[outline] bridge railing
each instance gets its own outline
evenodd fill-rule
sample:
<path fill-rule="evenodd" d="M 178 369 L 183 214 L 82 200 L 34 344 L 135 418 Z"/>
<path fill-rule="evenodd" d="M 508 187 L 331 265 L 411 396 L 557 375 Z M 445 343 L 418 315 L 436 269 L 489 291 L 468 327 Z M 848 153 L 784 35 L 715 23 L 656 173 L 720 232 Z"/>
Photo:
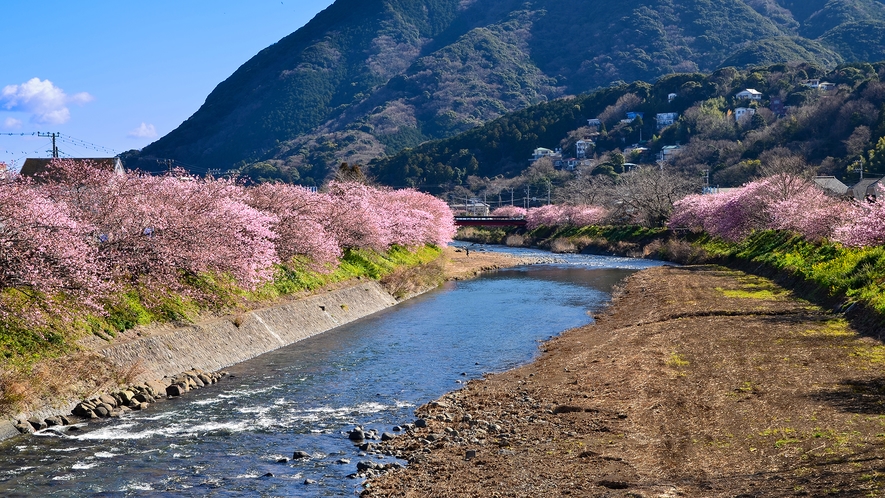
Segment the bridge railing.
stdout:
<path fill-rule="evenodd" d="M 495 226 L 503 226 L 507 225 L 512 226 L 524 226 L 526 222 L 525 218 L 521 218 L 502 216 L 455 216 L 455 224 L 458 226 L 480 226 L 484 225 Z"/>

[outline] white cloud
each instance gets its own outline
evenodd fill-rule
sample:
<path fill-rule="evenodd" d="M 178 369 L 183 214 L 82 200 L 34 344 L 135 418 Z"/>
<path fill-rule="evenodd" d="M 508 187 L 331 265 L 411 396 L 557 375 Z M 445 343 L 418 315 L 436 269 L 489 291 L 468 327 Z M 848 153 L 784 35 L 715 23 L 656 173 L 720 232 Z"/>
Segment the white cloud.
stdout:
<path fill-rule="evenodd" d="M 129 132 L 128 136 L 131 138 L 135 138 L 144 139 L 144 138 L 151 139 L 158 137 L 154 124 L 146 124 L 143 121 L 139 127 Z"/>
<path fill-rule="evenodd" d="M 7 85 L 0 92 L 0 105 L 7 110 L 31 114 L 31 121 L 40 124 L 62 124 L 70 120 L 71 115 L 68 105 L 73 104 L 83 105 L 95 99 L 90 94 L 82 92 L 69 97 L 62 89 L 55 86 L 51 81 L 34 78 L 20 85 Z"/>
<path fill-rule="evenodd" d="M 21 127 L 22 123 L 20 120 L 13 118 L 6 118 L 4 121 L 3 127 L 7 129 L 17 129 Z"/>

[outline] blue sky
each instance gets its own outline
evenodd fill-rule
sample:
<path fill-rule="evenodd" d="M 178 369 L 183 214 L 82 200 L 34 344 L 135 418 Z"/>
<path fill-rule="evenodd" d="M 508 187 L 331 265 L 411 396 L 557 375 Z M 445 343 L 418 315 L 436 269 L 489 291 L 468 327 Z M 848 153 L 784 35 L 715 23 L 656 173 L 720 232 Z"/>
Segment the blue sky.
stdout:
<path fill-rule="evenodd" d="M 49 138 L 11 136 L 7 133 L 59 132 L 66 138 L 58 143 L 61 153 L 74 157 L 100 157 L 143 147 L 174 129 L 197 110 L 214 87 L 261 50 L 301 27 L 334 0 L 155 0 L 147 2 L 92 0 L 86 2 L 3 0 L 5 50 L 0 51 L 0 161 L 20 167 L 25 157 L 47 157 Z"/>

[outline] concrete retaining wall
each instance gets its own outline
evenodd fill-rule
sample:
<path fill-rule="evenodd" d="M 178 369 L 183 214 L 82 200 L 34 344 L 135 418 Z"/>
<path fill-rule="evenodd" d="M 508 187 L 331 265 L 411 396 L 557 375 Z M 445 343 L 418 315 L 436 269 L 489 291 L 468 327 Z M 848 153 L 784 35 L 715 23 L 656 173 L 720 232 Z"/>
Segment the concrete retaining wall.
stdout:
<path fill-rule="evenodd" d="M 125 370 L 136 365 L 138 373 L 136 381 L 141 382 L 174 376 L 193 368 L 208 371 L 216 371 L 324 332 L 396 305 L 397 301 L 375 281 L 365 281 L 340 289 L 275 306 L 167 331 L 124 343 L 109 345 L 97 351 Z M 49 407 L 26 414 L 18 414 L 17 419 L 32 417 L 45 418 L 62 414 L 67 415 L 79 400 L 70 400 L 61 406 Z M 0 420 L 0 441 L 19 434 L 9 420 Z"/>
<path fill-rule="evenodd" d="M 209 371 L 216 371 L 318 334 L 395 305 L 397 301 L 375 281 L 365 281 L 352 286 L 281 305 L 172 330 L 164 333 L 121 344 L 111 345 L 98 351 L 120 367 L 127 368 L 136 364 L 139 372 L 138 380 L 142 381 L 171 376 L 193 368 Z"/>

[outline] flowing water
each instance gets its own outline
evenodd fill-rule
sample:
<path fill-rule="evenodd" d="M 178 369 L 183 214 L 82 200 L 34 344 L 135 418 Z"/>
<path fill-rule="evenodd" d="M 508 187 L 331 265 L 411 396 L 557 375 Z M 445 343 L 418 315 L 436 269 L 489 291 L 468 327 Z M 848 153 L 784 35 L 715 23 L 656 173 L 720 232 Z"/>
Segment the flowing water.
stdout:
<path fill-rule="evenodd" d="M 36 437 L 18 438 L 0 445 L 0 496 L 355 496 L 362 489 L 360 481 L 345 477 L 355 472 L 356 462 L 367 459 L 345 434 L 356 425 L 389 432 L 394 426 L 414 421 L 414 408 L 489 372 L 503 371 L 531 360 L 538 353 L 538 343 L 569 328 L 591 323 L 590 313 L 606 305 L 612 286 L 634 271 L 660 262 L 582 255 L 556 255 L 528 250 L 509 251 L 549 258 L 550 264 L 503 270 L 473 280 L 447 283 L 441 288 L 359 321 L 229 368 L 233 378 L 117 419 L 84 425 L 75 433 L 43 432 Z M 307 460 L 278 461 L 302 450 L 313 455 Z"/>

